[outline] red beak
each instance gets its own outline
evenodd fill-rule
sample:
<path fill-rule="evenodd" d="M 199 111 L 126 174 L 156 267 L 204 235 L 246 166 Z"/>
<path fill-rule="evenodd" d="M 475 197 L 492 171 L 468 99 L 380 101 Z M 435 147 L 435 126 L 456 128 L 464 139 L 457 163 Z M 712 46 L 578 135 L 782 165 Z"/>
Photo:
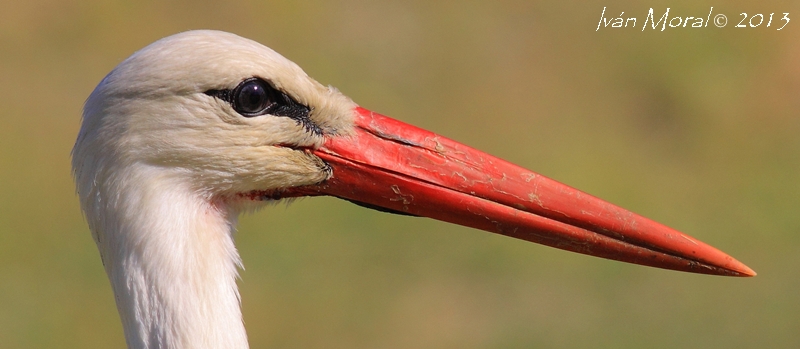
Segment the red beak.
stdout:
<path fill-rule="evenodd" d="M 637 264 L 689 272 L 731 276 L 755 276 L 753 270 L 726 254 L 692 237 L 538 174 L 438 135 L 359 107 L 356 111 L 355 135 L 346 137 L 331 137 L 314 153 L 332 167 L 332 177 L 319 185 L 289 189 L 283 196 L 313 195 L 332 195 L 376 208 L 432 218 L 575 252 Z"/>

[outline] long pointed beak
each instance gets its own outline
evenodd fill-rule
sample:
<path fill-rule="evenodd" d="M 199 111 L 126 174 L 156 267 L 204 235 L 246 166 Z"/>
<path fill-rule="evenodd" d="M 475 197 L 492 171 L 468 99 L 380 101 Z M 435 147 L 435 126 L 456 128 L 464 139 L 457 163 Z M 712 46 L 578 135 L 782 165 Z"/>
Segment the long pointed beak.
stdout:
<path fill-rule="evenodd" d="M 332 177 L 319 185 L 289 189 L 285 196 L 314 195 L 329 195 L 392 211 L 428 217 L 575 252 L 637 264 L 689 272 L 731 276 L 756 276 L 755 271 L 724 253 L 692 237 L 543 176 L 436 134 L 401 122 L 359 107 L 356 111 L 356 135 L 345 137 L 332 137 L 313 153 L 332 166 Z"/>

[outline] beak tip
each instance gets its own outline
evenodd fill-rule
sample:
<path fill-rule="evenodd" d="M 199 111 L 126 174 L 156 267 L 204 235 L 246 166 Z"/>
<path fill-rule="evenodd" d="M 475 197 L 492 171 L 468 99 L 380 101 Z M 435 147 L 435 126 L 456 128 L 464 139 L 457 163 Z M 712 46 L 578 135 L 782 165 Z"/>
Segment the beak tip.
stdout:
<path fill-rule="evenodd" d="M 753 277 L 757 275 L 755 271 L 743 263 L 739 261 L 732 257 L 726 255 L 725 261 L 721 263 L 710 263 L 709 265 L 713 266 L 715 272 L 711 273 L 724 276 L 743 277 Z"/>
<path fill-rule="evenodd" d="M 709 273 L 716 275 L 739 277 L 752 277 L 758 275 L 755 271 L 743 263 L 731 256 L 711 246 L 701 242 L 697 241 L 703 248 L 696 250 L 697 254 L 693 253 L 692 257 L 700 257 L 691 259 L 712 268 Z M 681 257 L 686 258 L 686 254 Z"/>
<path fill-rule="evenodd" d="M 758 275 L 755 271 L 743 263 L 729 255 L 712 247 L 710 247 L 716 251 L 716 258 L 712 258 L 707 262 L 711 262 L 710 265 L 714 265 L 717 269 L 725 273 L 722 275 L 727 275 L 739 277 L 752 277 Z"/>
<path fill-rule="evenodd" d="M 736 267 L 740 267 L 737 271 L 740 275 L 738 276 L 745 277 L 752 277 L 757 276 L 757 273 L 752 269 L 742 263 L 741 263 L 737 261 L 739 265 Z"/>

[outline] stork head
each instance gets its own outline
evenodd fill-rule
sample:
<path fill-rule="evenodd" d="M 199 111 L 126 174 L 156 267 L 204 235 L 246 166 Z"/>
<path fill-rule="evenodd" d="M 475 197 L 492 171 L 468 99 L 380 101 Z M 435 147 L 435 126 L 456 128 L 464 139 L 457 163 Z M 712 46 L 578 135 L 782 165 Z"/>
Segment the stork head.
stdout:
<path fill-rule="evenodd" d="M 319 183 L 330 176 L 331 169 L 308 150 L 320 147 L 326 136 L 345 135 L 352 131 L 354 103 L 335 89 L 323 86 L 306 75 L 300 67 L 270 49 L 250 40 L 228 33 L 213 31 L 191 31 L 162 39 L 133 54 L 105 77 L 86 102 L 83 125 L 74 150 L 74 161 L 80 193 L 88 193 L 99 173 L 91 173 L 86 169 L 107 169 L 138 165 L 158 169 L 159 175 L 183 182 L 206 197 L 229 197 L 252 191 Z M 98 176 L 107 181 L 109 174 Z"/>
<path fill-rule="evenodd" d="M 133 54 L 104 78 L 86 102 L 83 124 L 74 149 L 73 165 L 84 210 L 90 215 L 94 206 L 101 205 L 97 188 L 115 183 L 133 167 L 142 176 L 184 186 L 199 197 L 230 205 L 299 196 L 331 195 L 390 212 L 429 217 L 581 253 L 657 267 L 718 275 L 752 276 L 755 272 L 731 257 L 691 237 L 542 176 L 440 136 L 363 109 L 331 87 L 325 87 L 307 76 L 298 66 L 265 46 L 231 34 L 213 31 L 190 31 L 162 39 Z"/>

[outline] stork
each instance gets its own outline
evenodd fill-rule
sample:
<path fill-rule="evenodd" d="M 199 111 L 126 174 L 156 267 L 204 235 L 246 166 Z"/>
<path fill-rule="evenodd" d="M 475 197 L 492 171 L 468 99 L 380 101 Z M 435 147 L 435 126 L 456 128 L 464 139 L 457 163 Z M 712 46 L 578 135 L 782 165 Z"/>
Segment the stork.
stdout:
<path fill-rule="evenodd" d="M 649 266 L 698 273 L 733 276 L 754 276 L 756 272 L 724 253 L 689 236 L 557 182 L 441 136 L 364 109 L 332 87 L 326 87 L 307 76 L 301 68 L 264 45 L 232 34 L 218 31 L 189 31 L 158 40 L 124 60 L 99 83 L 85 103 L 82 125 L 72 153 L 72 165 L 80 202 L 112 287 L 129 349 L 248 348 L 236 280 L 241 261 L 231 236 L 240 212 L 287 197 L 330 195 L 383 211 L 428 217 L 580 253 Z"/>

